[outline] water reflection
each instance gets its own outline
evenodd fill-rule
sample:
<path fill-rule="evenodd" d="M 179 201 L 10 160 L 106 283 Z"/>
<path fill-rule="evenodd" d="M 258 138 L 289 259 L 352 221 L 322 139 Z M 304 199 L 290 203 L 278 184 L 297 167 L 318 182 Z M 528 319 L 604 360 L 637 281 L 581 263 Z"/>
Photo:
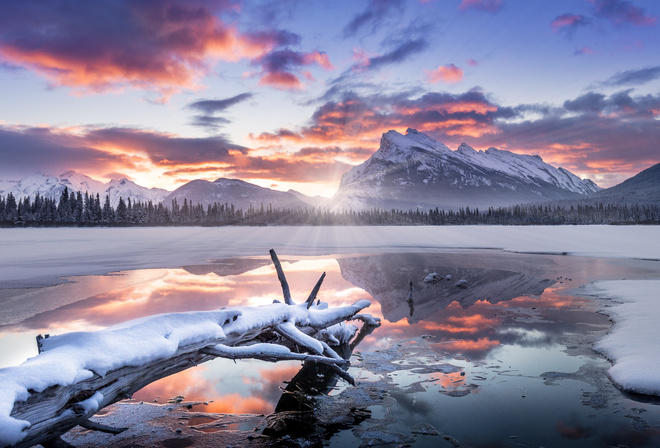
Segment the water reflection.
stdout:
<path fill-rule="evenodd" d="M 415 254 L 390 254 L 338 259 L 342 276 L 355 285 L 365 290 L 380 303 L 383 315 L 388 321 L 395 322 L 407 316 L 410 324 L 428 319 L 431 315 L 453 303 L 457 303 L 463 308 L 467 308 L 479 301 L 496 303 L 527 295 L 539 295 L 556 281 L 545 278 L 538 278 L 523 273 L 497 269 L 486 269 L 452 264 L 451 259 L 445 256 L 429 255 L 422 257 Z M 436 280 L 425 281 L 430 272 L 439 274 Z M 414 312 L 410 313 L 410 303 L 414 303 Z"/>

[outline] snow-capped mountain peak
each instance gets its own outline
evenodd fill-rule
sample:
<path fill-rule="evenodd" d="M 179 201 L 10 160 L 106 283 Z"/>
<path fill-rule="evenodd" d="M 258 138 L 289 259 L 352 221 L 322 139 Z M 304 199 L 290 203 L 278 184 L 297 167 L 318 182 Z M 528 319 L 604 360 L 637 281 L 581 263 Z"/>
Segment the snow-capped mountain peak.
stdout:
<path fill-rule="evenodd" d="M 331 203 L 334 208 L 361 208 L 366 207 L 395 208 L 442 207 L 447 208 L 492 206 L 557 199 L 590 193 L 600 190 L 591 180 L 582 180 L 564 168 L 556 168 L 544 162 L 541 157 L 516 153 L 491 147 L 485 151 L 474 149 L 464 142 L 454 152 L 445 145 L 414 129 L 408 129 L 406 136 L 392 130 L 383 134 L 379 149 L 364 163 L 353 168 L 343 176 L 337 193 Z"/>

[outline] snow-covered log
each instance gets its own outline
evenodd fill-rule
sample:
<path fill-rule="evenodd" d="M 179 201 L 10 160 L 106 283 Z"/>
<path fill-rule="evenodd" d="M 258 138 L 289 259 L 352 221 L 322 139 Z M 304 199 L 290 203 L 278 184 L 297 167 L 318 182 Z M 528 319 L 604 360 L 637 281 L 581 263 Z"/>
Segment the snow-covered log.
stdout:
<path fill-rule="evenodd" d="M 335 353 L 324 340 L 345 338 L 346 326 L 338 324 L 357 316 L 365 322 L 374 319 L 357 313 L 370 305 L 368 300 L 359 300 L 352 305 L 333 308 L 321 303 L 313 305 L 322 277 L 307 300 L 299 304 L 294 303 L 277 256 L 270 251 L 282 286 L 285 303 L 275 303 L 257 307 L 236 307 L 213 311 L 164 314 L 139 319 L 94 332 L 76 332 L 38 339 L 39 354 L 18 366 L 0 369 L 0 447 L 27 447 L 37 444 L 56 446 L 60 436 L 77 425 L 95 427 L 88 419 L 102 408 L 127 397 L 152 382 L 217 357 L 234 359 L 252 358 L 270 361 L 289 360 L 307 360 L 325 363 L 335 367 L 348 362 Z M 342 376 L 350 382 L 350 377 L 343 371 Z"/>

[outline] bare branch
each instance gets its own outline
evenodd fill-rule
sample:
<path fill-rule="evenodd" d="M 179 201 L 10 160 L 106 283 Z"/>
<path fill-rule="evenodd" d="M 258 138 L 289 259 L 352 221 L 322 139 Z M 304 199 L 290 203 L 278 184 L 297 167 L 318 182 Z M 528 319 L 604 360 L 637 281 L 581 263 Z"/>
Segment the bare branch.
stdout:
<path fill-rule="evenodd" d="M 273 248 L 269 252 L 277 273 L 278 279 L 280 282 L 282 289 L 285 303 L 288 305 L 294 305 L 294 302 L 292 300 L 289 286 L 277 255 Z"/>
<path fill-rule="evenodd" d="M 324 271 L 320 278 L 317 282 L 306 301 L 307 310 L 308 309 L 312 306 L 312 305 L 314 301 L 315 300 L 321 286 L 326 275 L 326 274 Z"/>
<path fill-rule="evenodd" d="M 311 355 L 292 352 L 286 347 L 272 344 L 262 343 L 258 343 L 248 346 L 232 347 L 221 344 L 211 347 L 207 347 L 201 350 L 202 353 L 216 357 L 232 359 L 258 359 L 273 362 L 285 360 L 289 360 L 314 361 L 330 365 L 343 364 L 349 362 L 341 358 L 332 358 L 316 355 Z"/>
<path fill-rule="evenodd" d="M 304 347 L 311 352 L 320 355 L 323 353 L 324 349 L 321 342 L 299 330 L 295 325 L 290 322 L 285 322 L 276 326 L 275 329 L 277 333 L 300 346 Z"/>

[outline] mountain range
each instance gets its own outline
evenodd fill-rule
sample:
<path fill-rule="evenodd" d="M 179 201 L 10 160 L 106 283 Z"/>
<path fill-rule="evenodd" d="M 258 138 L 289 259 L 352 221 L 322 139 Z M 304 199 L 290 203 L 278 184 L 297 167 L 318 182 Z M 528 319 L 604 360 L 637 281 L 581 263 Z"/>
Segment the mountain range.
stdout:
<path fill-rule="evenodd" d="M 83 174 L 70 170 L 58 176 L 40 173 L 26 177 L 15 182 L 5 181 L 0 185 L 0 194 L 5 196 L 11 193 L 18 199 L 27 196 L 33 199 L 38 194 L 43 197 L 59 198 L 66 188 L 71 192 L 86 192 L 92 195 L 99 194 L 102 202 L 107 194 L 110 198 L 110 202 L 113 207 L 117 206 L 120 197 L 134 201 L 146 202 L 151 201 L 156 204 L 163 201 L 170 192 L 164 189 L 143 187 L 125 178 L 121 179 L 113 179 L 106 183 L 101 182 Z"/>
<path fill-rule="evenodd" d="M 58 198 L 65 189 L 110 197 L 111 205 L 116 206 L 120 197 L 134 201 L 160 203 L 169 206 L 174 199 L 182 206 L 184 199 L 193 204 L 227 203 L 243 209 L 265 207 L 297 209 L 308 207 L 323 207 L 331 210 L 396 209 L 456 209 L 465 207 L 485 209 L 491 207 L 564 200 L 653 203 L 660 203 L 660 163 L 616 186 L 603 190 L 590 180 L 580 178 L 564 168 L 556 168 L 546 163 L 538 156 L 524 155 L 494 148 L 478 151 L 463 143 L 454 151 L 424 134 L 409 128 L 404 136 L 393 130 L 383 134 L 379 148 L 372 156 L 343 175 L 337 193 L 331 198 L 310 197 L 293 190 L 285 192 L 265 188 L 237 179 L 193 180 L 171 192 L 163 189 L 142 187 L 125 178 L 104 183 L 74 171 L 68 171 L 58 176 L 37 174 L 15 181 L 0 181 L 0 195 L 12 194 L 17 198 L 37 195 Z"/>
<path fill-rule="evenodd" d="M 405 136 L 393 130 L 383 134 L 379 148 L 367 161 L 353 168 L 343 175 L 337 192 L 328 205 L 332 209 L 428 209 L 436 207 L 443 209 L 457 209 L 461 207 L 482 208 L 573 198 L 597 192 L 601 189 L 590 180 L 582 180 L 566 169 L 554 167 L 544 162 L 541 157 L 517 154 L 507 151 L 490 148 L 485 151 L 477 151 L 463 142 L 455 152 L 426 135 L 409 128 Z"/>

